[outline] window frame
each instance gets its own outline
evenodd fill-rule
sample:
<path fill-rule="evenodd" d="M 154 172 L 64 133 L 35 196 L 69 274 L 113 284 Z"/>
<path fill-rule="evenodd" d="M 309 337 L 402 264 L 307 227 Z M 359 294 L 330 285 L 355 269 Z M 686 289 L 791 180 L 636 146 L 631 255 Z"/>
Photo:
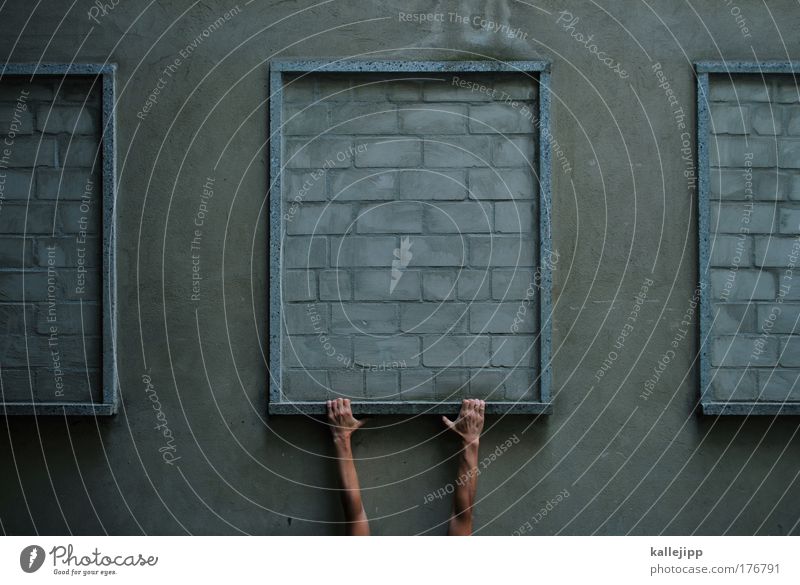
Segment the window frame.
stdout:
<path fill-rule="evenodd" d="M 7 76 L 72 76 L 100 78 L 102 111 L 102 205 L 102 278 L 101 293 L 102 319 L 101 402 L 65 402 L 59 401 L 37 402 L 0 402 L 0 413 L 7 415 L 83 415 L 106 416 L 116 414 L 119 400 L 115 334 L 117 321 L 117 300 L 115 258 L 116 142 L 115 78 L 117 64 L 107 63 L 100 64 L 92 63 L 30 63 L 7 64 L 0 72 L 0 80 Z"/>
<path fill-rule="evenodd" d="M 710 172 L 709 146 L 711 125 L 709 100 L 709 74 L 755 74 L 763 77 L 768 74 L 787 74 L 798 75 L 800 71 L 800 61 L 727 61 L 707 60 L 695 62 L 697 89 L 697 146 L 698 168 L 698 271 L 700 287 L 700 403 L 704 415 L 755 415 L 800 414 L 800 402 L 754 401 L 721 401 L 712 399 L 710 351 L 712 315 L 710 292 L 710 192 L 709 188 Z"/>
<path fill-rule="evenodd" d="M 539 306 L 539 401 L 487 402 L 485 412 L 508 414 L 550 414 L 552 410 L 551 388 L 552 274 L 549 255 L 552 251 L 551 216 L 551 155 L 548 138 L 550 134 L 550 62 L 545 60 L 527 61 L 436 61 L 317 59 L 309 60 L 277 59 L 269 62 L 269 147 L 270 159 L 268 180 L 270 203 L 269 241 L 270 271 L 269 302 L 269 383 L 268 414 L 278 415 L 301 414 L 323 414 L 327 408 L 324 401 L 281 401 L 282 375 L 282 252 L 283 228 L 282 159 L 283 143 L 282 122 L 284 74 L 349 73 L 455 73 L 506 72 L 538 75 L 539 120 L 537 170 L 539 181 L 539 261 L 540 283 Z M 432 414 L 457 412 L 462 402 L 360 400 L 351 402 L 354 414 Z"/>

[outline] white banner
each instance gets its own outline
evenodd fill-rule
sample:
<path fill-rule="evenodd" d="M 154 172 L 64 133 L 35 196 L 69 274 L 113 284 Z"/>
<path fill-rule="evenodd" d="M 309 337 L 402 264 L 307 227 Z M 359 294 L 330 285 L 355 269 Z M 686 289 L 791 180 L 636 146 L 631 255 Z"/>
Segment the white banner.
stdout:
<path fill-rule="evenodd" d="M 108 583 L 121 584 L 200 583 L 318 583 L 322 585 L 365 583 L 421 583 L 464 581 L 468 583 L 660 583 L 800 583 L 797 555 L 799 540 L 789 537 L 486 537 L 462 538 L 430 537 L 425 539 L 401 537 L 358 538 L 330 537 L 7 537 L 0 539 L 0 583 Z"/>

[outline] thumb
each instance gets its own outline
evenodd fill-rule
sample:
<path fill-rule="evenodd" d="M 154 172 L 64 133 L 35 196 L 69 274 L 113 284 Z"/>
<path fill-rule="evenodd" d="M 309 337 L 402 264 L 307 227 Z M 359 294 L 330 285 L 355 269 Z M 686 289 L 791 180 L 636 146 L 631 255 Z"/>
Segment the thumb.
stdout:
<path fill-rule="evenodd" d="M 442 420 L 445 425 L 446 426 L 451 429 L 453 429 L 454 425 L 454 423 L 449 419 L 445 416 L 442 416 Z"/>
<path fill-rule="evenodd" d="M 360 419 L 357 419 L 358 427 L 359 428 L 360 428 L 366 424 L 370 419 L 368 418 L 364 418 Z"/>

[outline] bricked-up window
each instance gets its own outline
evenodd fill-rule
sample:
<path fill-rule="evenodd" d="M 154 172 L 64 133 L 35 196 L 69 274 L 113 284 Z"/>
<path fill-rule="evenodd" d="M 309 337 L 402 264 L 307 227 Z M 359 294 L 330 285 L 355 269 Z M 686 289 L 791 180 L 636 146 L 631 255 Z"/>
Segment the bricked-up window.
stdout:
<path fill-rule="evenodd" d="M 114 166 L 113 155 L 113 66 L 75 65 L 8 65 L 0 74 L 0 316 L 0 414 L 112 414 L 116 409 L 116 386 L 111 329 L 114 302 L 111 219 L 113 215 Z"/>
<path fill-rule="evenodd" d="M 700 236 L 700 271 L 702 290 L 702 402 L 706 414 L 800 414 L 800 91 L 790 63 L 698 63 L 699 84 Z"/>
<path fill-rule="evenodd" d="M 271 376 L 270 413 L 323 412 L 326 398 L 350 397 L 357 412 L 394 413 L 449 412 L 465 397 L 484 398 L 494 412 L 545 412 L 549 411 L 550 272 L 558 258 L 549 245 L 549 148 L 540 149 L 540 136 L 549 137 L 547 109 L 547 69 L 544 63 L 432 62 L 274 62 L 271 77 Z"/>

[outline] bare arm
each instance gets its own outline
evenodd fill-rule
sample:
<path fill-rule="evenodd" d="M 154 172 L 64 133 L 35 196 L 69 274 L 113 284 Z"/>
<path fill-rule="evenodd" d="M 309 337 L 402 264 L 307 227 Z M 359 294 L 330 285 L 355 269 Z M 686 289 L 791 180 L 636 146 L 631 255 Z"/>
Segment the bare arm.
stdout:
<path fill-rule="evenodd" d="M 333 437 L 333 442 L 337 460 L 337 467 L 342 488 L 341 496 L 346 522 L 346 534 L 350 536 L 364 536 L 369 535 L 369 527 L 367 517 L 363 507 L 357 473 L 354 464 L 351 443 L 351 434 L 363 425 L 365 421 L 358 421 L 353 417 L 349 399 L 337 399 L 327 401 L 328 419 Z"/>
<path fill-rule="evenodd" d="M 462 448 L 459 455 L 458 474 L 454 494 L 453 510 L 449 525 L 448 535 L 472 535 L 472 527 L 473 509 L 477 488 L 479 437 L 483 427 L 484 419 L 485 401 L 471 399 L 463 401 L 459 417 L 454 422 L 442 416 L 444 423 L 462 438 Z"/>

